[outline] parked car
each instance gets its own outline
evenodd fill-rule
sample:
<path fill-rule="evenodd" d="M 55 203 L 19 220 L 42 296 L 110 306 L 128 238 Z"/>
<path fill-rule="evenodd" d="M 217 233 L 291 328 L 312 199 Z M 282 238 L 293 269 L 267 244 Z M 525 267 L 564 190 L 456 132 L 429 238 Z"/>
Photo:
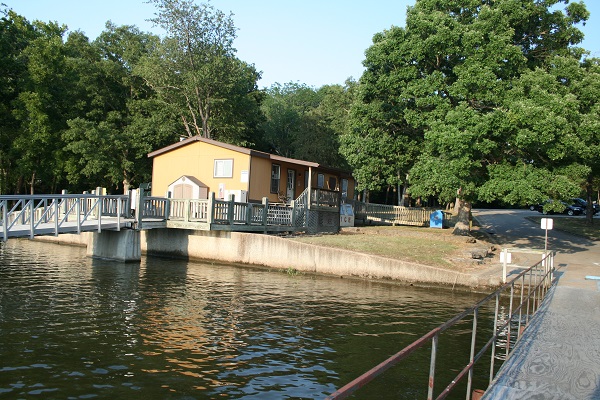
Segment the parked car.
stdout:
<path fill-rule="evenodd" d="M 584 209 L 576 205 L 569 205 L 568 203 L 560 201 L 565 207 L 562 213 L 571 216 L 584 214 Z M 551 210 L 544 211 L 544 205 L 553 201 L 549 200 L 543 204 L 539 204 L 534 208 L 539 212 L 545 214 L 555 214 L 556 212 Z"/>
<path fill-rule="evenodd" d="M 587 201 L 581 198 L 575 198 L 571 200 L 573 201 L 573 205 L 582 208 L 584 215 L 587 211 Z M 594 215 L 599 212 L 600 212 L 600 205 L 594 203 L 593 206 L 593 213 Z"/>

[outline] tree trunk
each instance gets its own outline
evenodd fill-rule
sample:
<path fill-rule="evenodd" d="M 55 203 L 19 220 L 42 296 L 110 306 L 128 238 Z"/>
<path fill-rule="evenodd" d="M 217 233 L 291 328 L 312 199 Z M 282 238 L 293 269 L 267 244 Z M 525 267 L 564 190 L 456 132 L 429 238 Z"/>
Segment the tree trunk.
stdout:
<path fill-rule="evenodd" d="M 458 212 L 457 223 L 456 223 L 453 231 L 453 235 L 466 236 L 470 235 L 471 210 L 471 203 L 457 198 L 457 204 L 460 204 L 458 208 Z"/>
<path fill-rule="evenodd" d="M 36 173 L 34 172 L 33 172 L 30 184 L 30 195 L 34 195 L 34 189 Z"/>
<path fill-rule="evenodd" d="M 125 195 L 127 195 L 131 187 L 131 185 L 129 179 L 125 176 L 124 176 L 123 183 L 123 191 Z M 123 174 L 125 175 L 125 173 Z"/>
<path fill-rule="evenodd" d="M 589 225 L 593 225 L 594 222 L 593 217 L 594 213 L 593 198 L 593 186 L 592 177 L 588 177 L 588 179 L 586 183 L 586 192 L 587 196 L 586 201 L 587 201 L 586 212 L 586 224 Z"/>

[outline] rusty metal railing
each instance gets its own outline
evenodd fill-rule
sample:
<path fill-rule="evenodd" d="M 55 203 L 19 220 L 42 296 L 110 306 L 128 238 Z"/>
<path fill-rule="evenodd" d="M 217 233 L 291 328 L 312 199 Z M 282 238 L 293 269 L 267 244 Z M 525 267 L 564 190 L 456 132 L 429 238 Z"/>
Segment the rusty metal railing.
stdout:
<path fill-rule="evenodd" d="M 546 294 L 553 282 L 554 258 L 554 252 L 549 252 L 543 256 L 541 261 L 521 272 L 511 280 L 472 307 L 462 312 L 434 329 L 395 354 L 328 396 L 327 399 L 342 399 L 346 398 L 398 363 L 406 359 L 417 350 L 431 343 L 431 352 L 427 400 L 444 399 L 467 377 L 466 394 L 466 399 L 470 400 L 472 393 L 473 373 L 475 365 L 489 350 L 490 354 L 489 379 L 488 387 L 495 375 L 495 360 L 508 358 L 516 342 L 521 336 L 523 329 L 528 323 L 531 317 L 539 308 Z M 434 387 L 436 375 L 436 360 L 438 349 L 438 340 L 441 334 L 470 316 L 473 316 L 471 335 L 471 342 L 469 362 L 440 393 L 434 395 Z M 478 350 L 476 346 L 480 311 L 489 304 L 495 300 L 494 323 L 492 334 Z M 508 296 L 508 313 L 506 317 L 500 317 L 500 300 Z M 497 358 L 496 351 L 498 339 L 505 336 L 507 340 L 501 341 L 506 353 Z"/>

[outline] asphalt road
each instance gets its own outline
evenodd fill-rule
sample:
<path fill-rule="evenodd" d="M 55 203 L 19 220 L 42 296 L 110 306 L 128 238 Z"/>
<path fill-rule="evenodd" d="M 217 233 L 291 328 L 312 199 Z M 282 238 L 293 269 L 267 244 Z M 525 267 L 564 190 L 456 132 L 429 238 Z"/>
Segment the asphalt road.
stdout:
<path fill-rule="evenodd" d="M 527 216 L 542 216 L 536 211 L 517 209 L 506 210 L 486 209 L 473 210 L 473 216 L 478 220 L 482 227 L 499 246 L 520 249 L 529 249 L 544 250 L 545 232 L 540 226 L 526 219 Z M 569 270 L 569 275 L 573 275 L 574 282 L 581 281 L 575 286 L 595 287 L 597 282 L 585 280 L 585 276 L 590 275 L 596 276 L 600 275 L 600 242 L 588 240 L 582 237 L 554 230 L 548 230 L 548 249 L 556 252 L 555 265 L 559 272 Z M 584 216 L 570 217 L 560 215 L 544 216 L 552 219 L 565 218 L 585 218 Z M 595 215 L 595 223 L 600 223 L 600 215 Z"/>

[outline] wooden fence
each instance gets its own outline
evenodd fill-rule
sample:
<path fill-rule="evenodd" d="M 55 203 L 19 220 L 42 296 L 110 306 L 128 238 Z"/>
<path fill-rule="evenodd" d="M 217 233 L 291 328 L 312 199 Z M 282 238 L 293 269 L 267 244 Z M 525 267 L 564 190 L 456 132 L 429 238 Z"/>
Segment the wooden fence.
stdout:
<path fill-rule="evenodd" d="M 354 208 L 355 220 L 360 220 L 364 223 L 380 223 L 396 225 L 428 226 L 430 222 L 431 209 L 411 207 L 406 207 L 359 202 L 360 201 L 350 201 Z"/>

